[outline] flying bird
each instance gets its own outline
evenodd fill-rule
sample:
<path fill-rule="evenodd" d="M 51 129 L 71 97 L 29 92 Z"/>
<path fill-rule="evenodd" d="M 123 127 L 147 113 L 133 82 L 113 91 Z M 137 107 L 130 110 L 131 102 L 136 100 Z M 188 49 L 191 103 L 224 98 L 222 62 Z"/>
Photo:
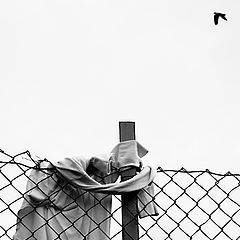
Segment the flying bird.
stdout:
<path fill-rule="evenodd" d="M 225 16 L 226 14 L 214 12 L 214 22 L 216 26 L 218 23 L 219 17 L 220 17 L 225 20 L 227 21 L 227 18 Z"/>

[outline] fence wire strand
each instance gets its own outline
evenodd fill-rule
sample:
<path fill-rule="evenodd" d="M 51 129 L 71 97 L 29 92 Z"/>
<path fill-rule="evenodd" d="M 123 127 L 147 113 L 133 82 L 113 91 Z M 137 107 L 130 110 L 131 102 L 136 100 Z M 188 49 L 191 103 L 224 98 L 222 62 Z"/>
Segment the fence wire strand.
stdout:
<path fill-rule="evenodd" d="M 25 239 L 40 239 L 38 235 L 42 228 L 47 227 L 51 230 L 54 238 L 50 240 L 65 239 L 65 233 L 71 228 L 81 239 L 86 239 L 97 231 L 106 239 L 121 239 L 122 234 L 121 197 L 113 195 L 113 205 L 110 211 L 106 203 L 111 195 L 102 194 L 100 198 L 93 193 L 80 190 L 60 177 L 56 178 L 55 169 L 45 168 L 39 167 L 42 161 L 48 162 L 47 158 L 34 160 L 29 151 L 26 151 L 13 156 L 0 149 L 0 239 L 13 239 L 17 224 L 21 223 L 28 230 L 29 234 Z M 157 206 L 159 212 L 159 216 L 148 216 L 147 219 L 139 219 L 139 239 L 148 239 L 155 240 L 159 239 L 172 240 L 180 239 L 213 240 L 240 240 L 240 174 L 235 174 L 228 172 L 224 174 L 216 173 L 206 170 L 189 171 L 183 168 L 176 170 L 165 170 L 158 166 L 157 175 L 153 183 L 154 184 L 155 194 L 153 200 Z M 33 207 L 31 211 L 19 219 L 18 211 L 20 208 L 23 200 L 31 204 L 27 196 L 28 192 L 36 188 L 44 195 L 47 195 L 41 188 L 41 183 L 50 179 L 60 186 L 52 195 L 62 191 L 70 201 L 63 208 L 59 210 L 54 202 L 50 202 L 51 194 L 48 198 L 48 203 L 45 207 L 58 209 L 52 216 L 46 220 L 38 209 L 43 203 Z M 24 218 L 33 213 L 40 218 L 42 223 L 35 229 L 31 233 L 31 228 L 24 222 Z M 33 169 L 44 172 L 47 176 L 40 182 L 36 183 L 31 179 L 30 174 Z M 78 216 L 71 220 L 65 211 L 73 206 L 77 206 L 84 214 Z M 90 230 L 84 233 L 78 228 L 78 224 L 84 218 L 88 218 L 92 226 Z M 106 217 L 101 219 L 96 220 L 92 215 L 92 211 L 99 206 L 106 213 Z M 68 223 L 66 228 L 61 230 L 55 228 L 53 223 L 58 216 Z M 95 202 L 87 209 L 82 207 L 79 201 L 88 195 Z M 104 184 L 107 180 L 100 176 L 95 176 L 95 179 Z M 110 233 L 107 233 L 104 226 L 108 224 L 111 219 L 111 226 Z M 31 182 L 33 186 L 30 190 L 26 191 L 26 186 L 27 182 Z M 73 191 L 78 194 L 71 194 Z"/>

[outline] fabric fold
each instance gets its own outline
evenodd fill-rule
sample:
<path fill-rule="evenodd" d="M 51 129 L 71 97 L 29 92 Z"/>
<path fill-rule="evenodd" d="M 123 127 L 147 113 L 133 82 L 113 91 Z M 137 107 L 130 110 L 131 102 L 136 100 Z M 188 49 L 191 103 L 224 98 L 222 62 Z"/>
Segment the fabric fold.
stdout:
<path fill-rule="evenodd" d="M 74 185 L 88 191 L 98 192 L 102 193 L 115 194 L 117 195 L 126 192 L 136 191 L 141 189 L 149 185 L 153 180 L 156 174 L 156 169 L 149 166 L 144 167 L 139 174 L 128 180 L 123 182 L 113 183 L 101 184 L 98 182 L 84 171 L 78 158 L 66 158 L 63 160 L 52 165 L 56 167 L 58 173 Z M 109 176 L 104 177 L 112 177 L 110 173 Z"/>
<path fill-rule="evenodd" d="M 128 140 L 130 141 L 125 141 L 118 144 L 113 148 L 111 152 L 113 155 L 112 157 L 114 162 L 114 166 L 117 168 L 134 167 L 141 167 L 142 164 L 141 159 L 143 157 L 148 153 L 148 150 L 135 140 Z"/>

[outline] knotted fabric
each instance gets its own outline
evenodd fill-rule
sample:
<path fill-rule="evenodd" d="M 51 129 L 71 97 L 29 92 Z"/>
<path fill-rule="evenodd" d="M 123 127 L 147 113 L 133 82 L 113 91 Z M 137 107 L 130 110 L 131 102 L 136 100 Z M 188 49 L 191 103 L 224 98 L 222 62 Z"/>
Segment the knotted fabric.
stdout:
<path fill-rule="evenodd" d="M 51 240 L 55 239 L 64 240 L 82 240 L 86 239 L 91 240 L 100 239 L 102 240 L 109 239 L 110 233 L 111 210 L 112 200 L 111 194 L 120 194 L 139 190 L 139 216 L 143 217 L 151 215 L 158 215 L 157 210 L 153 200 L 154 195 L 152 182 L 156 174 L 156 170 L 148 166 L 144 167 L 135 177 L 123 182 L 116 182 L 118 178 L 119 172 L 110 172 L 112 162 L 120 168 L 127 166 L 137 166 L 137 162 L 140 158 L 138 148 L 142 151 L 144 149 L 135 141 L 128 141 L 128 145 L 119 143 L 114 149 L 111 154 L 99 157 L 98 156 L 90 158 L 80 157 L 67 158 L 55 163 L 42 162 L 39 169 L 32 170 L 27 184 L 27 188 L 22 206 L 18 213 L 18 220 L 16 232 L 13 239 L 18 240 L 35 239 L 40 240 Z M 123 149 L 125 154 L 121 153 Z M 116 163 L 119 158 L 119 164 Z"/>

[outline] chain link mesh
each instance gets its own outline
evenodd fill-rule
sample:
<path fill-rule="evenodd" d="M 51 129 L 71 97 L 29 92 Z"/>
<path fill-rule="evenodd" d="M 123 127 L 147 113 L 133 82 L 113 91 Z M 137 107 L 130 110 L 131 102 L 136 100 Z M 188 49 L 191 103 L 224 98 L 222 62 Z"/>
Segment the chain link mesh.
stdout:
<path fill-rule="evenodd" d="M 164 170 L 158 167 L 158 174 L 154 181 L 155 191 L 155 202 L 157 205 L 160 213 L 158 217 L 151 217 L 146 221 L 140 221 L 141 234 L 140 239 L 180 239 L 182 240 L 187 239 L 206 240 L 210 239 L 223 240 L 228 239 L 235 240 L 240 239 L 240 175 L 231 173 L 221 174 L 213 173 L 208 170 L 200 171 L 188 171 L 183 168 L 179 170 Z"/>
<path fill-rule="evenodd" d="M 240 175 L 231 173 L 221 174 L 214 173 L 208 170 L 200 171 L 188 171 L 184 169 L 176 170 L 165 170 L 159 167 L 157 175 L 154 181 L 155 195 L 153 199 L 158 208 L 159 216 L 148 216 L 147 218 L 139 219 L 139 239 L 150 239 L 155 240 L 159 239 L 180 240 L 190 239 L 203 240 L 213 239 L 220 240 L 240 240 Z M 44 219 L 36 207 L 32 210 L 42 218 L 42 224 L 35 229 L 27 239 L 38 239 L 36 236 L 37 231 L 46 225 L 55 233 L 55 239 L 61 239 L 65 232 L 70 228 L 74 228 L 77 234 L 85 239 L 95 231 L 99 231 L 109 239 L 122 239 L 121 208 L 121 196 L 113 196 L 111 212 L 106 206 L 105 201 L 109 196 L 105 194 L 100 198 L 90 192 L 83 191 L 75 197 L 69 193 L 69 188 L 75 188 L 69 183 L 63 183 L 54 177 L 54 171 L 46 176 L 61 185 L 60 190 L 67 194 L 71 200 L 65 208 L 78 203 L 78 199 L 89 193 L 95 200 L 95 204 L 88 209 L 83 209 L 81 205 L 77 206 L 86 212 L 72 221 L 65 213 L 64 209 L 57 211 L 55 215 L 48 219 Z M 28 181 L 32 181 L 29 176 L 32 169 L 37 169 L 42 172 L 46 170 L 38 167 L 41 160 L 35 161 L 28 151 L 12 156 L 0 150 L 1 157 L 0 166 L 0 240 L 12 239 L 16 229 L 17 222 L 22 220 L 18 218 L 17 213 L 21 206 L 23 199 L 27 200 L 26 197 L 26 185 Z M 88 233 L 84 234 L 76 227 L 79 220 L 87 216 L 91 222 L 92 228 Z M 62 231 L 56 231 L 51 223 L 57 215 L 69 223 L 67 228 Z M 91 210 L 100 205 L 107 214 L 107 218 L 97 221 L 91 215 Z M 111 227 L 110 234 L 105 233 L 103 226 L 111 218 Z M 98 181 L 104 184 L 105 179 L 99 177 Z M 50 202 L 48 207 L 54 207 L 54 203 Z M 36 188 L 40 186 L 35 183 Z"/>

